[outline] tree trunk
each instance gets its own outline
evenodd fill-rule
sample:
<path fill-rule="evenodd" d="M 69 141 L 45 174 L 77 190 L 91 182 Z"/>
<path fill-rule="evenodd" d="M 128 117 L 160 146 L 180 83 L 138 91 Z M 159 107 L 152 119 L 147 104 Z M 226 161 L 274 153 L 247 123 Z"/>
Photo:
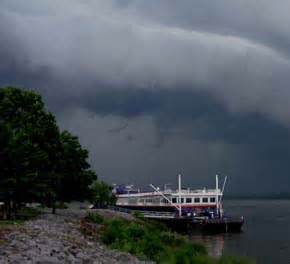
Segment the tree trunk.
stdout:
<path fill-rule="evenodd" d="M 6 215 L 8 220 L 12 219 L 11 218 L 11 201 L 9 198 L 6 203 Z"/>
<path fill-rule="evenodd" d="M 57 202 L 53 201 L 52 206 L 52 214 L 55 214 L 56 212 L 56 203 Z"/>

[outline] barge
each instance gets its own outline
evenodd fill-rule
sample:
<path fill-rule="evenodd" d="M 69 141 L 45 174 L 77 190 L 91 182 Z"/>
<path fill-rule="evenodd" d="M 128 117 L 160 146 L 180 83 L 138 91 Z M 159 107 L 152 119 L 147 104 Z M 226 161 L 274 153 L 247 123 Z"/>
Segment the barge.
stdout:
<path fill-rule="evenodd" d="M 235 232 L 240 231 L 244 222 L 244 217 L 230 217 L 225 215 L 223 208 L 222 200 L 227 177 L 225 177 L 221 190 L 219 187 L 219 178 L 216 174 L 216 184 L 215 189 L 198 189 L 182 188 L 180 173 L 178 176 L 178 189 L 174 190 L 165 185 L 163 190 L 151 184 L 152 192 L 143 192 L 138 189 L 134 189 L 132 185 L 128 186 L 115 186 L 113 190 L 117 198 L 116 205 L 117 208 L 133 211 L 139 211 L 145 218 L 157 220 L 164 222 L 173 227 L 180 228 L 191 227 L 201 229 L 202 231 L 225 232 Z"/>

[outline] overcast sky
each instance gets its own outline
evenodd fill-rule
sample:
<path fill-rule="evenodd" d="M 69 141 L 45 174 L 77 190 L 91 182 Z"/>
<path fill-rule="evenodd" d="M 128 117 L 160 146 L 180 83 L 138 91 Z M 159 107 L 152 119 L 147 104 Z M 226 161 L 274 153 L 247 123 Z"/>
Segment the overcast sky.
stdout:
<path fill-rule="evenodd" d="M 48 107 L 56 116 L 60 126 L 79 136 L 81 142 L 90 152 L 90 161 L 100 178 L 110 183 L 160 184 L 176 182 L 176 174 L 182 172 L 185 185 L 196 187 L 213 186 L 215 172 L 229 177 L 228 193 L 265 193 L 290 192 L 290 86 L 290 30 L 290 0 L 218 0 L 184 0 L 178 1 L 150 0 L 0 0 L 0 86 L 10 85 L 37 90 L 43 95 Z"/>

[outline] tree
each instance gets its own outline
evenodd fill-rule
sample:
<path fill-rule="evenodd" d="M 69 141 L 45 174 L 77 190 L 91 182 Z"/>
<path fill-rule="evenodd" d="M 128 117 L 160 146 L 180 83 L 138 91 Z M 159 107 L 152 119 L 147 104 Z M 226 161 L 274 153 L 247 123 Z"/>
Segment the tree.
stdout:
<path fill-rule="evenodd" d="M 53 208 L 53 213 L 55 210 L 55 203 L 57 199 L 65 201 L 91 199 L 93 194 L 97 193 L 88 187 L 97 179 L 97 175 L 91 170 L 88 161 L 88 151 L 81 146 L 77 137 L 73 136 L 67 131 L 60 132 L 54 116 L 50 112 L 46 110 L 44 104 L 40 95 L 34 92 L 12 87 L 0 88 L 0 197 L 6 202 L 8 215 L 13 211 L 20 207 L 22 203 L 29 202 L 40 202 Z"/>
<path fill-rule="evenodd" d="M 93 199 L 90 201 L 93 202 L 95 206 L 100 207 L 105 207 L 108 205 L 114 205 L 116 201 L 116 197 L 115 196 L 112 192 L 112 187 L 101 181 L 95 181 L 90 187 L 93 193 Z"/>
<path fill-rule="evenodd" d="M 94 171 L 90 170 L 90 165 L 87 160 L 88 160 L 88 151 L 81 146 L 77 137 L 72 135 L 67 131 L 63 131 L 60 136 L 61 140 L 62 148 L 62 157 L 61 172 L 59 182 L 59 187 L 57 195 L 60 200 L 63 201 L 78 200 L 91 199 L 92 193 L 88 186 L 92 184 L 92 182 L 96 180 L 97 176 Z"/>
<path fill-rule="evenodd" d="M 40 95 L 31 91 L 27 91 L 11 87 L 0 89 L 0 103 L 1 145 L 1 152 L 0 185 L 2 190 L 7 198 L 6 204 L 12 204 L 15 210 L 22 202 L 37 201 L 47 201 L 53 197 L 53 190 L 55 185 L 57 172 L 59 167 L 59 158 L 61 146 L 60 135 L 54 116 L 45 109 Z"/>

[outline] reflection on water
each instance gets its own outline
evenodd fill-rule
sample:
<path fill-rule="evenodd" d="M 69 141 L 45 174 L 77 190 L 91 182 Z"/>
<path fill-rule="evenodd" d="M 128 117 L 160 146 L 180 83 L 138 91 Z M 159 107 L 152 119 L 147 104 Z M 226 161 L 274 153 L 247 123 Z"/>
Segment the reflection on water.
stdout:
<path fill-rule="evenodd" d="M 195 234 L 191 234 L 190 237 L 190 239 L 194 242 L 200 243 L 204 245 L 207 249 L 210 256 L 218 258 L 219 257 L 223 254 L 224 244 L 225 238 L 223 234 L 209 235 Z"/>
<path fill-rule="evenodd" d="M 202 243 L 207 247 L 208 251 L 211 256 L 218 257 L 222 255 L 236 255 L 249 257 L 255 260 L 257 264 L 278 264 L 290 263 L 290 200 L 233 200 L 231 201 L 226 201 L 225 204 L 226 211 L 230 214 L 235 216 L 239 216 L 243 215 L 245 218 L 245 223 L 241 233 L 210 235 L 196 234 L 191 234 L 190 237 L 193 241 Z"/>

